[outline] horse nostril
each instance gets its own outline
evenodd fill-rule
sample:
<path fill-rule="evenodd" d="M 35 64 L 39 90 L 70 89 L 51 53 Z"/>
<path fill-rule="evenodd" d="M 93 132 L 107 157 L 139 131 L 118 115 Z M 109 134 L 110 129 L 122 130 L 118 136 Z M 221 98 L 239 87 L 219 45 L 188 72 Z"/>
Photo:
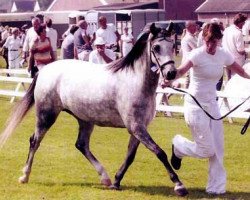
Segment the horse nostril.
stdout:
<path fill-rule="evenodd" d="M 169 71 L 167 74 L 167 80 L 171 80 L 175 79 L 177 72 L 176 70 L 171 70 L 173 71 Z"/>

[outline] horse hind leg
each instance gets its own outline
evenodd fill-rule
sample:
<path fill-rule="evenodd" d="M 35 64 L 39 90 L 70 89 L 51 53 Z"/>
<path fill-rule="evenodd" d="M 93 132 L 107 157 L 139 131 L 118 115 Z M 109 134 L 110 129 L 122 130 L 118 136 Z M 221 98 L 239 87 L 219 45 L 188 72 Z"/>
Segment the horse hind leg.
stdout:
<path fill-rule="evenodd" d="M 30 137 L 30 144 L 28 156 L 25 167 L 23 169 L 23 176 L 20 177 L 19 180 L 20 183 L 26 183 L 29 181 L 29 177 L 31 172 L 32 165 L 35 153 L 39 147 L 42 140 L 48 130 L 54 123 L 59 113 L 51 110 L 41 110 L 37 112 L 38 116 L 37 118 L 36 127 L 35 133 Z"/>
<path fill-rule="evenodd" d="M 106 171 L 99 161 L 98 161 L 92 153 L 89 148 L 90 137 L 93 130 L 94 124 L 93 124 L 89 122 L 85 122 L 79 119 L 78 118 L 79 127 L 79 131 L 78 138 L 75 145 L 78 150 L 83 154 L 94 167 L 100 176 L 101 180 L 101 183 L 106 186 L 110 186 L 112 184 L 110 179 Z"/>
<path fill-rule="evenodd" d="M 137 139 L 132 135 L 131 134 L 128 148 L 127 155 L 124 162 L 118 171 L 115 176 L 115 180 L 113 185 L 109 188 L 113 189 L 117 189 L 116 190 L 120 189 L 120 183 L 130 165 L 133 163 L 138 147 L 140 143 L 141 142 Z"/>

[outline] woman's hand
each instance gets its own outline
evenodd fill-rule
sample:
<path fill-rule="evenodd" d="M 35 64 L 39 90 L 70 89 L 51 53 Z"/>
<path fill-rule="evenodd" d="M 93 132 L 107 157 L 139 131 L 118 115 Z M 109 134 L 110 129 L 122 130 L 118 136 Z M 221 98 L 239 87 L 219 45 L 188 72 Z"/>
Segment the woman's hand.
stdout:
<path fill-rule="evenodd" d="M 163 79 L 160 85 L 161 85 L 162 88 L 165 88 L 171 86 L 172 82 L 171 80 Z"/>

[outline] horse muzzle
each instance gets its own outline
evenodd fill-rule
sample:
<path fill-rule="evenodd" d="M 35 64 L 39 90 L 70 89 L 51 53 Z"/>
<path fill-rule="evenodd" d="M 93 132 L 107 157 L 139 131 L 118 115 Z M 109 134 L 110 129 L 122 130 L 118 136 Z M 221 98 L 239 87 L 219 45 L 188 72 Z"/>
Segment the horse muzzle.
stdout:
<path fill-rule="evenodd" d="M 175 79 L 177 74 L 177 70 L 170 70 L 172 71 L 168 71 L 165 77 L 167 80 L 174 80 Z"/>

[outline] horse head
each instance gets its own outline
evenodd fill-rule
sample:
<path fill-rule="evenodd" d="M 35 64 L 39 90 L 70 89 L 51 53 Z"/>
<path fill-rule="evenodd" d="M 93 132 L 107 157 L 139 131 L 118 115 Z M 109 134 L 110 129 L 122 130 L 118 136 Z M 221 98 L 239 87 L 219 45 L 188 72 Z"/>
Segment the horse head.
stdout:
<path fill-rule="evenodd" d="M 151 36 L 149 38 L 151 42 L 150 43 L 151 62 L 159 68 L 164 78 L 168 80 L 171 80 L 175 79 L 176 75 L 176 71 L 175 64 L 173 58 L 173 50 L 174 44 L 172 39 L 171 38 L 171 34 L 173 27 L 173 23 L 170 23 L 170 24 L 167 29 L 157 28 L 153 22 L 150 27 L 150 32 Z"/>

